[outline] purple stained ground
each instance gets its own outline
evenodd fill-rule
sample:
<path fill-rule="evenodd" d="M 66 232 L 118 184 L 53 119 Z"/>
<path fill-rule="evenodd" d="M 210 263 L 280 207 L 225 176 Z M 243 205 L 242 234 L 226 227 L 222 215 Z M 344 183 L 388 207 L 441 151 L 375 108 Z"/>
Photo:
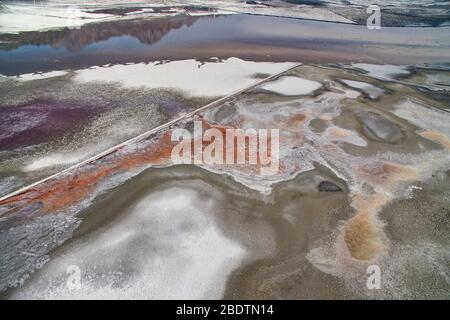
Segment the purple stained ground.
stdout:
<path fill-rule="evenodd" d="M 0 106 L 0 151 L 9 150 L 35 145 L 47 141 L 52 138 L 60 137 L 74 130 L 81 124 L 93 117 L 101 111 L 101 109 L 83 105 L 78 103 L 61 102 L 39 100 L 32 102 L 17 106 Z"/>

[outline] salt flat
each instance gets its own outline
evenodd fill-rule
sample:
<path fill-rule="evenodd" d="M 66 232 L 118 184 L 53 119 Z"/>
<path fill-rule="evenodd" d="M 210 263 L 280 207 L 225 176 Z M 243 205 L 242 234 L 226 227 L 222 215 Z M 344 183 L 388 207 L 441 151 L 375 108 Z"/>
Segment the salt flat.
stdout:
<path fill-rule="evenodd" d="M 382 30 L 369 30 L 364 25 L 365 4 L 358 0 L 348 0 L 354 5 L 345 7 L 340 0 L 328 1 L 321 6 L 274 1 L 252 3 L 236 1 L 167 1 L 128 3 L 120 1 L 97 2 L 54 0 L 38 6 L 7 2 L 0 11 L 0 154 L 0 298 L 5 299 L 443 299 L 448 297 L 450 165 L 449 58 L 445 5 L 438 6 L 433 2 L 390 0 Z M 382 270 L 381 288 L 372 291 L 367 285 L 367 271 L 375 266 Z M 186 162 L 175 161 L 173 152 L 182 146 Z M 226 138 L 229 133 L 246 132 L 244 139 Z M 18 25 L 18 18 L 28 21 Z"/>

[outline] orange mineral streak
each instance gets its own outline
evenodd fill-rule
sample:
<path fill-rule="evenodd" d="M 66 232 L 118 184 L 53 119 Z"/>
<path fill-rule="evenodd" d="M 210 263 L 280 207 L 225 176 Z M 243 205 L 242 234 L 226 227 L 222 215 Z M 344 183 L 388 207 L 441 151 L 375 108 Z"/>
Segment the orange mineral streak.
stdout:
<path fill-rule="evenodd" d="M 285 126 L 284 130 L 285 129 L 286 129 L 290 131 L 298 131 L 302 126 L 305 122 L 306 118 L 306 114 L 302 113 L 298 113 L 294 115 L 283 121 L 282 122 Z"/>
<path fill-rule="evenodd" d="M 359 168 L 360 172 L 364 175 L 368 177 L 370 180 L 379 184 L 394 183 L 398 181 L 402 181 L 411 180 L 417 179 L 418 173 L 413 167 L 394 163 L 385 161 L 374 164 L 366 165 Z"/>
<path fill-rule="evenodd" d="M 108 177 L 118 173 L 134 169 L 146 165 L 169 165 L 172 163 L 171 158 L 172 149 L 178 142 L 171 142 L 171 131 L 169 130 L 161 134 L 156 140 L 141 148 L 128 153 L 120 154 L 120 149 L 115 151 L 101 159 L 92 162 L 75 169 L 68 174 L 62 175 L 39 185 L 22 193 L 6 199 L 0 202 L 0 206 L 6 205 L 11 208 L 4 215 L 12 213 L 34 202 L 40 202 L 42 205 L 39 214 L 49 214 L 70 206 L 82 200 L 87 198 L 92 194 L 99 183 Z M 226 130 L 235 128 L 228 126 L 213 125 L 204 120 L 203 123 L 204 129 L 215 128 L 219 130 L 225 139 Z M 238 150 L 237 145 L 237 139 L 235 138 L 233 149 L 235 160 L 237 157 Z M 246 161 L 249 161 L 248 140 L 245 146 L 246 152 Z M 210 142 L 201 141 L 201 144 L 204 149 Z M 270 136 L 268 139 L 268 155 L 270 158 Z M 226 153 L 226 145 L 224 142 L 224 156 Z M 259 161 L 255 168 L 259 168 Z M 194 141 L 191 142 L 193 147 Z"/>
<path fill-rule="evenodd" d="M 385 162 L 383 165 L 383 170 L 388 176 L 390 180 L 390 181 L 403 180 L 401 181 L 408 180 L 412 180 L 417 179 L 417 171 L 413 168 L 409 166 L 406 166 L 389 162 Z"/>
<path fill-rule="evenodd" d="M 379 227 L 377 222 L 373 216 L 366 212 L 358 214 L 350 219 L 345 226 L 344 239 L 348 249 L 353 259 L 364 261 L 371 261 L 377 257 L 380 254 L 386 251 L 385 237 L 381 227 Z"/>
<path fill-rule="evenodd" d="M 430 130 L 425 131 L 418 134 L 428 139 L 438 143 L 450 150 L 450 140 L 448 136 L 439 132 L 434 131 Z"/>
<path fill-rule="evenodd" d="M 249 137 L 245 137 L 245 144 L 242 149 L 238 149 L 243 146 L 238 146 L 238 141 L 237 137 L 234 137 L 232 145 L 227 145 L 226 133 L 227 129 L 239 129 L 231 126 L 227 126 L 212 124 L 207 121 L 208 120 L 203 119 L 202 122 L 203 129 L 205 130 L 214 128 L 219 130 L 222 134 L 223 142 L 223 163 L 226 164 L 225 159 L 228 148 L 233 148 L 233 165 L 237 163 L 238 156 L 238 152 L 244 153 L 245 163 L 244 168 L 250 170 L 255 169 L 259 169 L 261 166 L 260 156 L 259 139 L 257 135 L 256 137 L 257 141 L 255 153 L 257 158 L 257 164 L 253 165 L 249 165 L 250 155 L 250 141 Z M 271 158 L 271 137 L 272 136 L 268 135 L 267 140 L 267 157 Z M 204 141 L 203 140 L 202 145 L 203 149 L 211 143 L 214 142 Z M 192 146 L 195 144 L 193 142 Z"/>
<path fill-rule="evenodd" d="M 48 214 L 60 210 L 88 197 L 93 191 L 96 186 L 105 178 L 114 174 L 136 168 L 142 165 L 152 164 L 155 165 L 161 165 L 169 163 L 172 147 L 174 144 L 171 140 L 171 131 L 162 134 L 156 142 L 135 152 L 119 156 L 116 151 L 101 160 L 97 160 L 74 170 L 74 172 L 54 179 L 38 185 L 34 188 L 17 195 L 1 201 L 0 205 L 12 205 L 15 209 L 19 209 L 33 202 L 40 202 L 43 206 L 41 210 L 42 214 Z"/>
<path fill-rule="evenodd" d="M 352 200 L 351 205 L 358 213 L 366 213 L 375 214 L 379 212 L 383 206 L 387 204 L 392 198 L 387 195 L 382 193 L 378 193 L 371 196 L 365 196 L 357 195 L 359 196 L 354 196 Z"/>
<path fill-rule="evenodd" d="M 329 129 L 332 136 L 338 138 L 345 138 L 350 136 L 351 135 L 351 131 L 341 128 L 337 127 L 333 127 Z"/>
<path fill-rule="evenodd" d="M 387 244 L 386 237 L 383 231 L 382 225 L 377 221 L 377 214 L 385 204 L 391 200 L 389 196 L 382 194 L 376 194 L 369 197 L 357 196 L 353 198 L 352 207 L 357 210 L 357 214 L 347 221 L 344 230 L 344 241 L 353 259 L 364 261 L 371 261 L 387 250 Z"/>
<path fill-rule="evenodd" d="M 212 124 L 205 119 L 202 119 L 202 126 L 204 130 L 211 129 L 218 129 L 222 134 L 224 138 L 225 136 L 227 128 L 228 129 L 234 129 L 238 128 L 230 125 L 220 125 Z"/>

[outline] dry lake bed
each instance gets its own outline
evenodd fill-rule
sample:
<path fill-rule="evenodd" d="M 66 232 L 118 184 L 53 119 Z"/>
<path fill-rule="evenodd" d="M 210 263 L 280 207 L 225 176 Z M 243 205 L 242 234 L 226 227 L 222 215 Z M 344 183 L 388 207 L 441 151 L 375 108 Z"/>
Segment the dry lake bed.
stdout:
<path fill-rule="evenodd" d="M 322 5 L 276 1 L 162 1 L 129 5 L 122 1 L 87 4 L 82 1 L 5 2 L 0 9 L 0 299 L 448 299 L 450 292 L 450 38 L 448 6 L 428 1 L 408 5 L 393 0 L 378 31 L 366 28 L 364 3 L 352 0 L 348 6 L 338 1 L 323 1 Z M 188 151 L 182 162 L 174 160 L 174 150 Z M 246 137 L 226 139 L 230 132 L 246 132 Z M 181 136 L 191 139 L 180 145 Z"/>

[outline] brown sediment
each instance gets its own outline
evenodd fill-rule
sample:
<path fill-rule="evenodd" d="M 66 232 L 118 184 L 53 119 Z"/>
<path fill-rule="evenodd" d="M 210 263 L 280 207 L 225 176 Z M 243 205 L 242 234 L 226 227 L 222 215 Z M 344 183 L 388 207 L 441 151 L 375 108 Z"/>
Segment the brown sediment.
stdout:
<path fill-rule="evenodd" d="M 390 162 L 384 162 L 382 167 L 384 172 L 388 175 L 391 180 L 412 180 L 417 178 L 417 171 L 411 167 Z"/>
<path fill-rule="evenodd" d="M 440 144 L 450 150 L 450 140 L 448 136 L 439 132 L 434 131 L 430 130 L 425 130 L 427 131 L 420 132 L 419 134 L 424 137 L 428 139 L 436 142 Z"/>
<path fill-rule="evenodd" d="M 216 129 L 218 130 L 223 134 L 221 135 L 225 135 L 227 129 L 236 129 L 236 127 L 231 125 L 220 125 L 212 124 L 207 120 L 203 118 L 202 119 L 202 125 L 203 129 Z"/>
<path fill-rule="evenodd" d="M 245 145 L 243 149 L 238 149 L 238 140 L 236 136 L 234 137 L 233 142 L 233 162 L 237 163 L 238 156 L 238 152 L 244 153 L 244 158 L 246 162 L 246 166 L 249 170 L 261 168 L 261 158 L 259 152 L 260 148 L 259 147 L 260 142 L 258 134 L 255 139 L 257 140 L 255 153 L 257 162 L 256 164 L 249 164 L 251 149 L 250 151 L 249 137 L 245 137 Z M 209 123 L 207 120 L 203 119 L 202 121 L 202 125 L 204 129 L 218 129 L 221 133 L 224 139 L 223 148 L 223 162 L 226 163 L 225 160 L 227 149 L 230 146 L 226 144 L 226 131 L 229 129 L 239 129 L 232 126 L 218 125 Z M 269 134 L 267 137 L 267 157 L 271 157 L 272 153 L 271 146 L 271 137 Z M 203 149 L 212 142 L 202 142 Z"/>
<path fill-rule="evenodd" d="M 375 166 L 369 165 L 363 165 L 360 169 L 363 174 L 368 176 L 371 180 L 375 180 L 379 183 L 392 183 L 396 181 L 401 181 L 412 180 L 417 178 L 417 171 L 413 167 L 409 166 L 386 161 L 381 161 L 383 162 L 376 163 Z"/>
<path fill-rule="evenodd" d="M 62 176 L 50 181 L 40 184 L 34 188 L 4 200 L 0 202 L 0 205 L 13 205 L 15 209 L 19 209 L 33 202 L 38 202 L 42 203 L 42 213 L 47 214 L 67 207 L 89 196 L 93 191 L 95 186 L 103 179 L 116 173 L 132 169 L 147 164 L 156 164 L 161 165 L 169 161 L 173 144 L 170 131 L 161 135 L 157 142 L 135 153 L 128 154 L 119 159 L 119 157 L 110 159 L 103 163 L 89 164 L 79 168 L 74 172 L 66 176 Z"/>
<path fill-rule="evenodd" d="M 341 128 L 337 127 L 333 127 L 329 129 L 331 130 L 330 131 L 333 136 L 339 138 L 345 138 L 351 135 L 351 131 Z"/>
<path fill-rule="evenodd" d="M 49 214 L 68 207 L 88 197 L 102 180 L 114 174 L 134 169 L 144 165 L 168 165 L 172 164 L 171 157 L 172 150 L 176 143 L 171 140 L 171 131 L 169 130 L 160 135 L 157 139 L 138 151 L 119 156 L 115 151 L 102 160 L 92 163 L 87 164 L 66 175 L 58 177 L 46 182 L 40 184 L 33 188 L 6 199 L 0 202 L 0 206 L 6 205 L 13 208 L 5 213 L 10 214 L 34 202 L 38 202 L 42 204 L 41 214 Z M 225 138 L 226 129 L 234 129 L 233 127 L 216 125 L 211 124 L 203 119 L 203 126 L 207 129 L 214 128 L 219 130 Z M 257 164 L 248 166 L 251 169 L 259 169 L 261 166 L 260 158 L 257 147 Z M 234 160 L 236 162 L 238 152 L 237 143 L 237 137 L 235 137 L 233 146 Z M 250 154 L 248 141 L 246 138 L 245 151 L 245 159 L 248 163 Z M 267 148 L 268 146 L 267 156 L 271 158 L 271 137 L 268 136 Z M 191 157 L 193 157 L 194 147 L 194 139 L 191 143 Z M 203 149 L 211 142 L 200 141 Z M 223 149 L 223 155 L 225 156 L 227 147 L 224 142 Z"/>
<path fill-rule="evenodd" d="M 386 245 L 384 239 L 385 237 L 381 228 L 375 219 L 375 217 L 368 212 L 364 212 L 358 214 L 350 219 L 345 226 L 344 239 L 352 258 L 364 261 L 371 261 L 386 250 Z"/>
<path fill-rule="evenodd" d="M 286 120 L 285 123 L 289 128 L 294 128 L 294 129 L 298 128 L 298 126 L 304 123 L 306 118 L 306 115 L 303 113 L 297 113 Z"/>
<path fill-rule="evenodd" d="M 117 159 L 117 162 L 109 164 L 96 166 L 95 168 L 91 168 L 88 172 L 74 175 L 70 180 L 58 184 L 45 199 L 37 199 L 42 201 L 44 206 L 44 211 L 49 212 L 59 210 L 85 198 L 101 180 L 116 173 L 134 169 L 142 165 L 149 164 L 161 165 L 170 161 L 171 150 L 174 143 L 171 140 L 171 133 L 169 130 L 159 138 L 156 143 L 150 145 L 141 151 L 134 154 L 129 154 L 122 158 Z"/>
<path fill-rule="evenodd" d="M 354 196 L 351 206 L 357 211 L 356 215 L 347 221 L 344 231 L 344 239 L 347 247 L 353 259 L 365 261 L 370 261 L 387 250 L 386 237 L 380 224 L 377 220 L 377 213 L 384 205 L 390 201 L 390 197 L 384 194 L 378 193 L 374 195 L 366 197 L 362 196 Z"/>
<path fill-rule="evenodd" d="M 359 213 L 367 213 L 376 214 L 382 207 L 388 203 L 392 199 L 388 195 L 380 193 L 370 196 L 354 196 L 352 200 L 351 206 Z"/>

